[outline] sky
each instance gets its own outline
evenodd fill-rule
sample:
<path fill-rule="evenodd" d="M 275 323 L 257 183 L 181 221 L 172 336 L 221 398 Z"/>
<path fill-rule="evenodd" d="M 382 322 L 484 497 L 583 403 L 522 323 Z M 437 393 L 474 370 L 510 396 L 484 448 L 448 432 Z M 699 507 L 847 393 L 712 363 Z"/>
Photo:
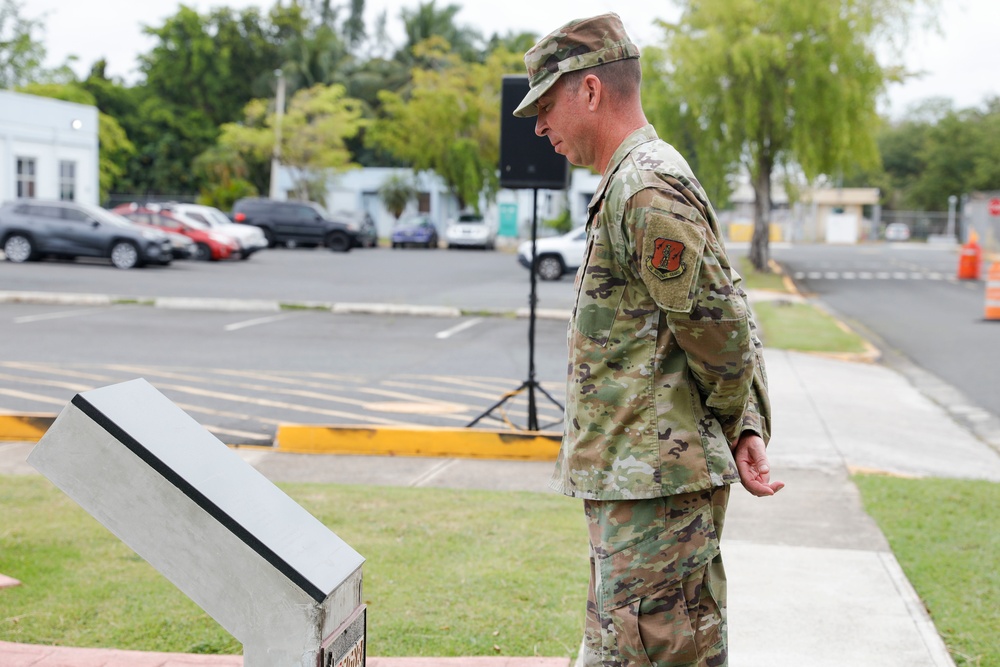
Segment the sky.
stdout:
<path fill-rule="evenodd" d="M 940 29 L 932 32 L 914 25 L 903 59 L 907 69 L 925 73 L 919 78 L 891 86 L 881 109 L 892 117 L 899 117 L 914 104 L 937 95 L 950 98 L 957 108 L 979 106 L 987 96 L 1000 96 L 1000 76 L 996 72 L 996 63 L 1000 62 L 1000 0 L 941 0 Z M 138 55 L 150 51 L 155 41 L 142 33 L 142 25 L 159 26 L 179 9 L 178 0 L 89 0 L 80 3 L 63 0 L 21 0 L 22 17 L 42 20 L 46 30 L 39 35 L 47 50 L 47 66 L 59 65 L 71 54 L 79 58 L 73 69 L 84 76 L 92 63 L 103 57 L 108 61 L 108 74 L 133 82 L 137 79 Z M 476 0 L 437 0 L 438 7 L 459 3 L 458 23 L 476 28 L 483 34 L 529 31 L 543 35 L 570 19 L 616 10 L 638 46 L 658 42 L 661 33 L 649 15 L 650 0 L 551 0 L 541 3 L 536 0 L 505 0 L 499 3 Z M 366 0 L 366 24 L 372 25 L 376 16 L 387 10 L 390 37 L 402 41 L 400 8 L 416 6 L 418 0 Z M 189 0 L 184 3 L 202 13 L 222 5 L 238 9 L 256 5 L 266 12 L 275 4 L 275 0 Z M 679 15 L 673 3 L 663 0 L 655 16 L 674 21 Z"/>

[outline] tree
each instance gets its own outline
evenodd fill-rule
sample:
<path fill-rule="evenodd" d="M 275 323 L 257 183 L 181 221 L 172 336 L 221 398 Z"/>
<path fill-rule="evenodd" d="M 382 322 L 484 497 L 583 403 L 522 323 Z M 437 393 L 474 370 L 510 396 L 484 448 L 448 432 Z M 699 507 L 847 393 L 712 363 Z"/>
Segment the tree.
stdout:
<path fill-rule="evenodd" d="M 420 2 L 415 9 L 403 8 L 400 13 L 406 36 L 406 41 L 396 58 L 410 65 L 420 63 L 422 55 L 426 55 L 426 50 L 418 50 L 417 46 L 432 38 L 439 38 L 447 42 L 458 57 L 467 62 L 481 60 L 481 52 L 479 45 L 482 40 L 480 34 L 475 30 L 467 26 L 457 26 L 454 19 L 461 10 L 461 5 L 451 4 L 438 10 L 435 0 L 427 2 Z"/>
<path fill-rule="evenodd" d="M 43 71 L 42 64 L 45 58 L 45 47 L 33 37 L 34 31 L 42 26 L 40 21 L 23 18 L 20 13 L 21 7 L 15 0 L 0 0 L 0 89 L 12 89 L 36 81 Z"/>
<path fill-rule="evenodd" d="M 388 176 L 381 186 L 378 191 L 379 196 L 388 211 L 398 220 L 408 204 L 416 198 L 418 193 L 411 178 L 403 174 L 397 173 Z"/>
<path fill-rule="evenodd" d="M 141 69 L 146 78 L 145 85 L 149 92 L 171 104 L 196 110 L 215 126 L 238 119 L 242 108 L 249 100 L 267 94 L 273 82 L 273 72 L 281 62 L 277 46 L 270 41 L 265 24 L 256 8 L 245 9 L 238 14 L 227 8 L 217 8 L 207 15 L 201 15 L 184 5 L 159 28 L 145 27 L 144 32 L 157 40 L 156 46 L 147 54 L 140 56 Z"/>
<path fill-rule="evenodd" d="M 684 13 L 676 25 L 665 24 L 669 70 L 664 74 L 674 79 L 680 95 L 690 106 L 701 132 L 709 133 L 730 156 L 738 157 L 750 174 L 756 198 L 750 260 L 758 270 L 767 271 L 772 175 L 778 166 L 798 167 L 810 181 L 823 174 L 834 174 L 853 164 L 874 165 L 879 160 L 874 133 L 879 124 L 875 102 L 887 84 L 903 75 L 898 68 L 880 66 L 876 56 L 876 47 L 896 39 L 913 5 L 934 0 L 843 0 L 836 2 L 802 2 L 798 0 L 679 0 Z"/>
<path fill-rule="evenodd" d="M 483 64 L 462 62 L 442 38 L 433 38 L 416 47 L 415 54 L 422 62 L 431 63 L 431 67 L 414 69 L 409 95 L 391 91 L 381 91 L 382 114 L 369 129 L 366 139 L 373 147 L 385 150 L 418 170 L 433 170 L 443 179 L 462 207 L 470 206 L 478 211 L 481 193 L 491 200 L 498 188 L 500 91 L 503 74 L 522 71 L 523 65 L 519 56 L 502 49 L 493 51 Z"/>
<path fill-rule="evenodd" d="M 354 167 L 345 141 L 356 135 L 365 122 L 362 116 L 360 102 L 346 96 L 342 85 L 319 85 L 298 92 L 292 98 L 282 121 L 282 138 L 281 149 L 282 163 L 291 168 L 299 196 L 306 199 L 321 199 L 328 175 Z M 218 144 L 241 159 L 261 161 L 269 160 L 274 147 L 276 114 L 268 111 L 268 100 L 253 100 L 245 107 L 243 124 L 229 123 L 222 126 Z M 217 155 L 226 154 L 222 150 Z"/>

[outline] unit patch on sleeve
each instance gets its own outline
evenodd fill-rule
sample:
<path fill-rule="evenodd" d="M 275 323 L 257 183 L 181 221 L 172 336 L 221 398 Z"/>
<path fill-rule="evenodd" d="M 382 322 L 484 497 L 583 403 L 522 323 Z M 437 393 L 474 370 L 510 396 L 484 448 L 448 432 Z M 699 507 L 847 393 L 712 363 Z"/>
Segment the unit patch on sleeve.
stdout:
<path fill-rule="evenodd" d="M 674 278 L 681 275 L 687 267 L 683 261 L 683 253 L 685 246 L 682 241 L 659 237 L 654 239 L 654 247 L 652 256 L 647 259 L 648 267 L 652 274 L 664 280 Z"/>
<path fill-rule="evenodd" d="M 646 222 L 642 242 L 641 274 L 651 295 L 661 308 L 675 312 L 688 312 L 693 304 L 693 289 L 696 283 L 706 242 L 705 230 L 699 225 L 658 211 L 649 211 L 646 215 Z"/>

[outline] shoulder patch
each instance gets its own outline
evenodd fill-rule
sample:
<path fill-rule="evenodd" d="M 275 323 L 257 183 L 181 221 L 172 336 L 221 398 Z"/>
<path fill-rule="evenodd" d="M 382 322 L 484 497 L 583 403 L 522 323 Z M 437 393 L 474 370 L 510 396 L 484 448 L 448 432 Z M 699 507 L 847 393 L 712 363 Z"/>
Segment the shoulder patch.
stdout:
<path fill-rule="evenodd" d="M 651 212 L 647 216 L 647 223 L 644 231 L 641 268 L 647 288 L 659 306 L 665 310 L 676 312 L 688 312 L 693 303 L 692 289 L 700 269 L 706 241 L 705 231 L 702 227 L 659 212 Z"/>

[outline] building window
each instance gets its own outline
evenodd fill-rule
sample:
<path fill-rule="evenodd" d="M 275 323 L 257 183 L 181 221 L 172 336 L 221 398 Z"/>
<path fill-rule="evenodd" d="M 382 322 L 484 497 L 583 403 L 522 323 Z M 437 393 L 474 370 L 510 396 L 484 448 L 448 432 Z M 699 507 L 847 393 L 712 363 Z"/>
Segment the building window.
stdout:
<path fill-rule="evenodd" d="M 430 213 L 431 207 L 431 195 L 427 192 L 419 192 L 417 198 L 418 208 L 418 212 L 423 213 Z"/>
<path fill-rule="evenodd" d="M 60 193 L 59 198 L 62 200 L 71 201 L 75 201 L 75 169 L 76 163 L 71 161 L 60 161 L 59 165 L 60 175 Z"/>
<path fill-rule="evenodd" d="M 16 189 L 18 198 L 34 198 L 36 195 L 36 160 L 29 158 L 17 158 L 17 184 Z"/>

